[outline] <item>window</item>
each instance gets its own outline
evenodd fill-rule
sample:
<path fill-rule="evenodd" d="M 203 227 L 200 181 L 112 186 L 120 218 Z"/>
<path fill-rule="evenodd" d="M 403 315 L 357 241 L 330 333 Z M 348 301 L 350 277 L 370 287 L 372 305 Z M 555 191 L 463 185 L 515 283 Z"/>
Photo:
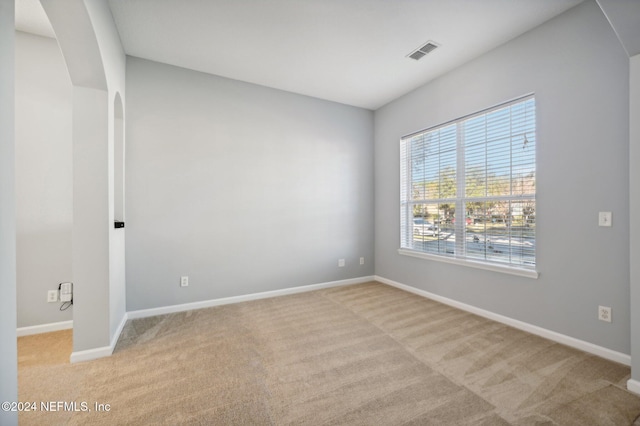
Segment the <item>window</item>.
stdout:
<path fill-rule="evenodd" d="M 527 276 L 535 276 L 536 184 L 536 137 L 535 100 L 533 96 L 523 98 L 423 131 L 402 138 L 400 143 L 401 151 L 401 253 L 439 259 L 516 273 Z"/>

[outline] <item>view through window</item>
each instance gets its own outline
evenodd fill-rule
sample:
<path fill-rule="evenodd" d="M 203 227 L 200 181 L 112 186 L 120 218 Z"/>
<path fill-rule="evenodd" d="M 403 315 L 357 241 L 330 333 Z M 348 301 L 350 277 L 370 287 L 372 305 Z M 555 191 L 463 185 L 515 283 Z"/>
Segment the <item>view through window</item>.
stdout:
<path fill-rule="evenodd" d="M 401 145 L 401 248 L 422 253 L 531 269 L 535 268 L 536 192 L 536 138 L 535 97 L 529 96 L 402 138 Z"/>

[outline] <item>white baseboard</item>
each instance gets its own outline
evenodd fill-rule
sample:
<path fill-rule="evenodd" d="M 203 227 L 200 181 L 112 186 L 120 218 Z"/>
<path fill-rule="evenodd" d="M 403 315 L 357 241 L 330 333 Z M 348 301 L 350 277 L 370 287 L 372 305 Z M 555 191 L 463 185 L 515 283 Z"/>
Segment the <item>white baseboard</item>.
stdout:
<path fill-rule="evenodd" d="M 73 351 L 70 357 L 70 362 L 73 363 L 82 362 L 110 356 L 114 350 L 109 346 L 105 346 L 92 349 L 80 351 Z"/>
<path fill-rule="evenodd" d="M 92 349 L 72 352 L 69 362 L 74 363 L 92 360 L 105 357 L 111 356 L 114 350 L 120 335 L 128 319 L 127 313 L 125 313 L 113 336 L 111 338 L 110 344 L 111 345 Z"/>
<path fill-rule="evenodd" d="M 128 312 L 128 318 L 133 319 L 142 318 L 192 310 L 243 302 L 294 294 L 328 288 L 362 283 L 375 280 L 374 275 L 356 278 L 315 284 L 290 288 L 229 297 L 189 303 L 155 308 L 132 311 Z"/>
<path fill-rule="evenodd" d="M 439 302 L 510 326 L 589 353 L 629 366 L 632 364 L 630 355 L 611 350 L 588 342 L 482 309 L 419 289 L 379 276 L 367 276 L 356 278 L 251 294 L 149 309 L 138 310 L 125 313 L 115 333 L 111 339 L 111 345 L 72 353 L 70 359 L 71 363 L 86 361 L 109 356 L 113 353 L 119 337 L 128 319 L 134 319 L 223 305 L 305 292 L 328 288 L 362 283 L 374 280 Z M 17 328 L 17 337 L 69 329 L 73 328 L 73 320 L 61 322 Z M 630 379 L 627 383 L 628 390 L 640 394 L 640 381 Z"/>
<path fill-rule="evenodd" d="M 110 345 L 112 354 L 114 349 L 128 319 L 128 314 L 125 312 L 118 327 L 115 332 L 111 339 Z"/>
<path fill-rule="evenodd" d="M 71 329 L 73 328 L 73 321 L 71 320 L 60 322 L 24 327 L 17 328 L 16 333 L 18 338 L 19 337 L 38 334 Z"/>
<path fill-rule="evenodd" d="M 375 280 L 373 276 L 366 276 L 357 278 L 330 282 L 251 294 L 191 303 L 134 311 L 125 313 L 115 333 L 111 338 L 110 345 L 86 350 L 72 352 L 70 359 L 71 363 L 87 361 L 109 356 L 113 353 L 119 337 L 128 319 L 134 319 L 204 308 L 228 304 L 286 295 L 333 287 L 362 283 Z M 18 329 L 18 335 L 27 335 L 72 328 L 73 321 L 57 323 Z"/>
<path fill-rule="evenodd" d="M 640 395 L 640 381 L 629 379 L 627 382 L 627 389 L 631 392 L 633 392 L 639 395 Z"/>
<path fill-rule="evenodd" d="M 375 280 L 380 282 L 445 304 L 510 326 L 548 339 L 601 357 L 616 362 L 629 366 L 631 365 L 631 356 L 581 340 L 537 326 L 482 309 L 419 289 L 379 276 L 375 276 Z M 629 389 L 632 390 L 629 386 L 639 386 L 634 392 L 640 393 L 640 382 L 634 381 L 633 385 L 628 383 Z"/>
<path fill-rule="evenodd" d="M 125 313 L 115 333 L 111 339 L 110 346 L 101 347 L 88 350 L 71 352 L 70 361 L 72 363 L 91 360 L 108 356 L 112 354 L 119 337 L 125 325 L 128 318 L 127 314 Z M 18 337 L 38 334 L 69 329 L 73 329 L 73 320 L 39 325 L 38 326 L 22 327 L 17 329 L 17 335 Z"/>

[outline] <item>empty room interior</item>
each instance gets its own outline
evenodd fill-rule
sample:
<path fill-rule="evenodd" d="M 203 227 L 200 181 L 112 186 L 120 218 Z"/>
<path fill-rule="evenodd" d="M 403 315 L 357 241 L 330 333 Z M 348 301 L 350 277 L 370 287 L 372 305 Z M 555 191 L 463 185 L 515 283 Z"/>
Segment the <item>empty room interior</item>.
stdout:
<path fill-rule="evenodd" d="M 640 127 L 640 2 L 636 0 L 239 0 L 65 0 L 0 0 L 0 286 L 0 424 L 280 424 L 640 425 Z"/>

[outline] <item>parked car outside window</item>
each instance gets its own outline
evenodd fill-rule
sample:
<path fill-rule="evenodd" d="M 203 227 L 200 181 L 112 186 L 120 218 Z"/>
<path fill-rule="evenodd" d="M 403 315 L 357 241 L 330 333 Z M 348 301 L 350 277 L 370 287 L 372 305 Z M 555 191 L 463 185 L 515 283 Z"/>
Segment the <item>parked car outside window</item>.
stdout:
<path fill-rule="evenodd" d="M 414 235 L 425 236 L 436 236 L 438 232 L 438 226 L 430 222 L 426 221 L 422 218 L 413 218 L 413 231 Z"/>

